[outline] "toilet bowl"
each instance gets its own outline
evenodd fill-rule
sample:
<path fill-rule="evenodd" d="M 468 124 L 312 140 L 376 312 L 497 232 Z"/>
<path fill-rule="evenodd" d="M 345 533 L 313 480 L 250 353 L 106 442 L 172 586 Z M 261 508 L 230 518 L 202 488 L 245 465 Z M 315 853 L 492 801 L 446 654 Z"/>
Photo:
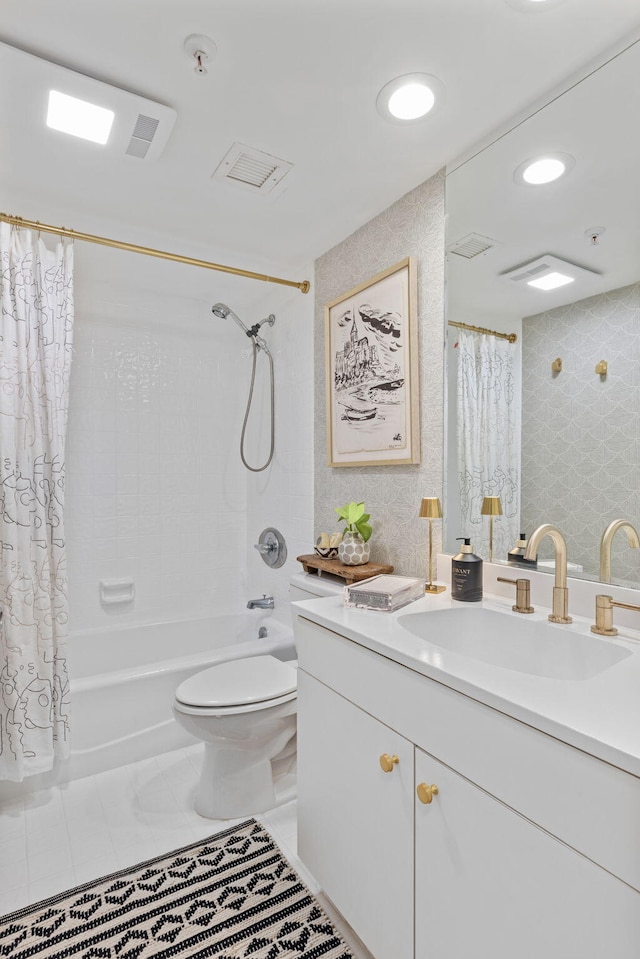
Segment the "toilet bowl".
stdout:
<path fill-rule="evenodd" d="M 296 727 L 296 663 L 278 661 L 274 656 L 258 656 L 218 664 L 187 679 L 176 690 L 173 708 L 175 720 L 191 734 L 204 742 L 204 759 L 196 800 L 196 811 L 204 817 L 216 819 L 234 818 L 262 812 L 278 804 L 271 761 L 294 755 Z"/>
<path fill-rule="evenodd" d="M 189 733 L 204 743 L 204 758 L 195 804 L 196 811 L 205 818 L 224 819 L 255 815 L 292 799 L 295 793 L 297 661 L 285 662 L 266 655 L 223 662 L 191 676 L 176 689 L 173 706 L 174 719 Z M 317 577 L 299 573 L 291 578 L 290 591 L 292 600 L 309 599 L 340 592 L 341 586 L 325 580 L 321 588 Z"/>

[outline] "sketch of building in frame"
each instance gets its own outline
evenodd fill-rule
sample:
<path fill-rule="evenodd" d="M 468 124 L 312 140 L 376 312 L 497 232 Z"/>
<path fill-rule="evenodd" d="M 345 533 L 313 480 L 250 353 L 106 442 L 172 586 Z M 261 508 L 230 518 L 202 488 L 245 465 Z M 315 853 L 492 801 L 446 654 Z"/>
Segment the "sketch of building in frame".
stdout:
<path fill-rule="evenodd" d="M 418 408 L 418 350 L 415 306 L 417 299 L 414 260 L 408 257 L 325 306 L 325 332 L 328 466 L 354 466 L 416 464 L 420 462 L 420 442 Z"/>

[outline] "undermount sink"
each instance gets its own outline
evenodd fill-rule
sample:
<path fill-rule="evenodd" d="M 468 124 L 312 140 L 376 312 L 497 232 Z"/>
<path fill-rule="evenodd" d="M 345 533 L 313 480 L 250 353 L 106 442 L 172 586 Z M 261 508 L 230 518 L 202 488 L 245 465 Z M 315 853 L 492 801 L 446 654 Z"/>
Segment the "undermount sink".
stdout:
<path fill-rule="evenodd" d="M 531 675 L 560 680 L 585 680 L 593 678 L 631 655 L 630 651 L 621 646 L 588 634 L 572 632 L 561 626 L 480 607 L 466 608 L 452 609 L 403 614 L 398 617 L 398 624 L 410 633 L 448 651 L 487 664 Z"/>

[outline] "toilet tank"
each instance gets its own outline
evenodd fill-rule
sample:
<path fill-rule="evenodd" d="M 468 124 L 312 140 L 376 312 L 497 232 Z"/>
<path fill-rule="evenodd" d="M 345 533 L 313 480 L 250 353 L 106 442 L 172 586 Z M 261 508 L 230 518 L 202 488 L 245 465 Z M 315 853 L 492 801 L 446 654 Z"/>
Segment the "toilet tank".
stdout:
<path fill-rule="evenodd" d="M 325 596 L 337 596 L 342 594 L 344 584 L 343 580 L 330 574 L 318 575 L 304 572 L 292 575 L 289 588 L 290 601 L 293 602 L 318 598 Z"/>

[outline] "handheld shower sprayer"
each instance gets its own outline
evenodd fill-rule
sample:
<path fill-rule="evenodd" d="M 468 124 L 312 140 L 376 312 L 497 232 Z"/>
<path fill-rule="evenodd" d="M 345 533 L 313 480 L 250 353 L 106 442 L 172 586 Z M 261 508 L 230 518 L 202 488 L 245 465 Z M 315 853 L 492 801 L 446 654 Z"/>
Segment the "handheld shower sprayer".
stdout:
<path fill-rule="evenodd" d="M 222 303 L 216 303 L 212 308 L 213 314 L 219 318 L 225 319 L 229 316 L 233 319 L 248 337 L 253 338 L 257 345 L 266 352 L 269 353 L 268 348 L 266 343 L 262 337 L 258 335 L 261 327 L 267 322 L 271 327 L 275 322 L 275 317 L 272 313 L 267 317 L 249 328 L 244 323 L 231 308 Z"/>
<path fill-rule="evenodd" d="M 254 324 L 251 328 L 247 327 L 237 315 L 226 304 L 217 303 L 212 306 L 212 312 L 217 318 L 226 319 L 229 315 L 253 342 L 253 366 L 248 401 L 241 433 L 240 448 L 241 459 L 246 468 L 253 472 L 260 472 L 267 468 L 273 458 L 274 448 L 275 413 L 274 396 L 274 378 L 273 359 L 265 341 L 259 334 L 260 328 L 266 323 L 273 327 L 275 320 L 275 314 L 270 314 L 264 319 Z M 249 465 L 244 454 L 244 444 L 246 428 L 252 401 L 256 370 L 257 355 L 261 349 L 268 357 L 270 372 L 270 382 L 271 436 L 269 457 L 263 466 L 256 468 Z"/>

